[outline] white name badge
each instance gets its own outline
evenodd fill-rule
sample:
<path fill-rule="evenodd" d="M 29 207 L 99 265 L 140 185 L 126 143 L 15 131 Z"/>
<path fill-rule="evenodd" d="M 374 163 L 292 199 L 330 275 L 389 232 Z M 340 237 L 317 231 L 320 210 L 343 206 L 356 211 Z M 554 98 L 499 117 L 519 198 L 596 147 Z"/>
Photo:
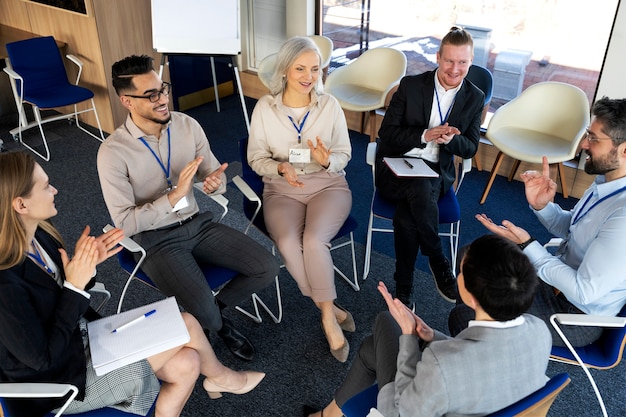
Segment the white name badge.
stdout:
<path fill-rule="evenodd" d="M 310 163 L 310 149 L 306 148 L 307 149 L 297 148 L 289 148 L 289 163 Z"/>

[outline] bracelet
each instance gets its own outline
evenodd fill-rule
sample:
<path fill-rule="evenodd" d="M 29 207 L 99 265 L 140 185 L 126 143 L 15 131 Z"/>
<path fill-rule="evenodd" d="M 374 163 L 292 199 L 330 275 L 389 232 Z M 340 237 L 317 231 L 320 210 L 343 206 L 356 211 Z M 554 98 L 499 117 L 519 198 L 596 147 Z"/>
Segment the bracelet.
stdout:
<path fill-rule="evenodd" d="M 536 239 L 531 237 L 531 238 L 526 241 L 522 243 L 519 243 L 518 246 L 522 251 L 527 247 L 533 242 L 537 240 Z"/>

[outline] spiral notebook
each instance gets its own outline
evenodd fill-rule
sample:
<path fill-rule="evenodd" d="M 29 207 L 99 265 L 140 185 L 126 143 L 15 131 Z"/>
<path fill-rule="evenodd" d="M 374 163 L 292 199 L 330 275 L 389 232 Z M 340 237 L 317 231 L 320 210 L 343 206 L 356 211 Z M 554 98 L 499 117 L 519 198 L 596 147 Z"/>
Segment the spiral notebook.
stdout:
<path fill-rule="evenodd" d="M 170 297 L 163 300 L 88 323 L 88 333 L 93 366 L 97 376 L 101 376 L 113 370 L 156 354 L 189 342 L 190 337 L 182 317 L 175 297 Z M 118 331 L 112 331 L 126 325 L 128 325 Z M 145 314 L 154 311 L 151 315 Z"/>

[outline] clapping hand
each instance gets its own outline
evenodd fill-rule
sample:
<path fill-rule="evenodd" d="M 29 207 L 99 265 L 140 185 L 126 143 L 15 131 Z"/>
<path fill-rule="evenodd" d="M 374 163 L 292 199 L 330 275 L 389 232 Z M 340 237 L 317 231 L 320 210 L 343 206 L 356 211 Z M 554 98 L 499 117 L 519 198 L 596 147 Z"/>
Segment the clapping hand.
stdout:
<path fill-rule="evenodd" d="M 86 226 L 75 246 L 74 256 L 70 260 L 67 253 L 63 248 L 59 249 L 67 281 L 77 288 L 83 290 L 92 278 L 97 265 L 120 251 L 122 247 L 117 245 L 123 238 L 123 232 L 119 229 L 113 229 L 97 238 L 89 235 L 90 230 L 89 226 Z"/>
<path fill-rule="evenodd" d="M 486 214 L 478 214 L 474 217 L 490 231 L 495 234 L 505 238 L 517 244 L 525 242 L 530 239 L 530 234 L 525 230 L 519 227 L 507 220 L 503 220 L 501 225 L 495 224 Z"/>
<path fill-rule="evenodd" d="M 227 167 L 228 167 L 228 163 L 223 163 L 220 167 L 206 177 L 203 183 L 203 191 L 208 194 L 209 194 L 219 189 L 222 183 L 222 175 Z"/>
<path fill-rule="evenodd" d="M 434 337 L 434 331 L 418 316 L 398 299 L 392 297 L 385 284 L 381 281 L 378 285 L 378 290 L 386 301 L 390 312 L 400 327 L 403 334 L 409 334 L 418 335 L 423 340 L 427 342 L 431 341 Z"/>
<path fill-rule="evenodd" d="M 314 146 L 313 142 L 309 139 L 307 143 L 311 152 L 311 155 L 315 161 L 319 163 L 322 166 L 326 168 L 329 166 L 329 158 L 331 153 L 331 149 L 327 149 L 321 138 L 318 135 L 316 138 L 316 145 Z"/>

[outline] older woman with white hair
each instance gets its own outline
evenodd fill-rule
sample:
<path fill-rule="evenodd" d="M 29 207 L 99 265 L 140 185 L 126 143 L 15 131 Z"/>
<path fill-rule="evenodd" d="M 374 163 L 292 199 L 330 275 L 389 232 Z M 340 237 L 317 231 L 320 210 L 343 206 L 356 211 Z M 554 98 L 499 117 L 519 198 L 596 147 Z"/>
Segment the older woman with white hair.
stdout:
<path fill-rule="evenodd" d="M 349 344 L 341 330 L 354 331 L 355 327 L 351 314 L 337 304 L 333 264 L 330 252 L 330 241 L 336 234 L 350 213 L 352 202 L 351 192 L 346 181 L 344 169 L 351 158 L 351 146 L 344 113 L 335 98 L 323 92 L 320 63 L 320 52 L 313 41 L 306 37 L 294 37 L 284 43 L 277 55 L 275 70 L 270 83 L 270 94 L 261 98 L 253 111 L 247 153 L 248 162 L 254 171 L 263 177 L 264 185 L 263 197 L 265 222 L 270 235 L 277 246 L 288 270 L 297 283 L 303 295 L 311 298 L 321 312 L 322 327 L 329 344 L 332 355 L 341 362 L 345 362 L 349 353 Z"/>

